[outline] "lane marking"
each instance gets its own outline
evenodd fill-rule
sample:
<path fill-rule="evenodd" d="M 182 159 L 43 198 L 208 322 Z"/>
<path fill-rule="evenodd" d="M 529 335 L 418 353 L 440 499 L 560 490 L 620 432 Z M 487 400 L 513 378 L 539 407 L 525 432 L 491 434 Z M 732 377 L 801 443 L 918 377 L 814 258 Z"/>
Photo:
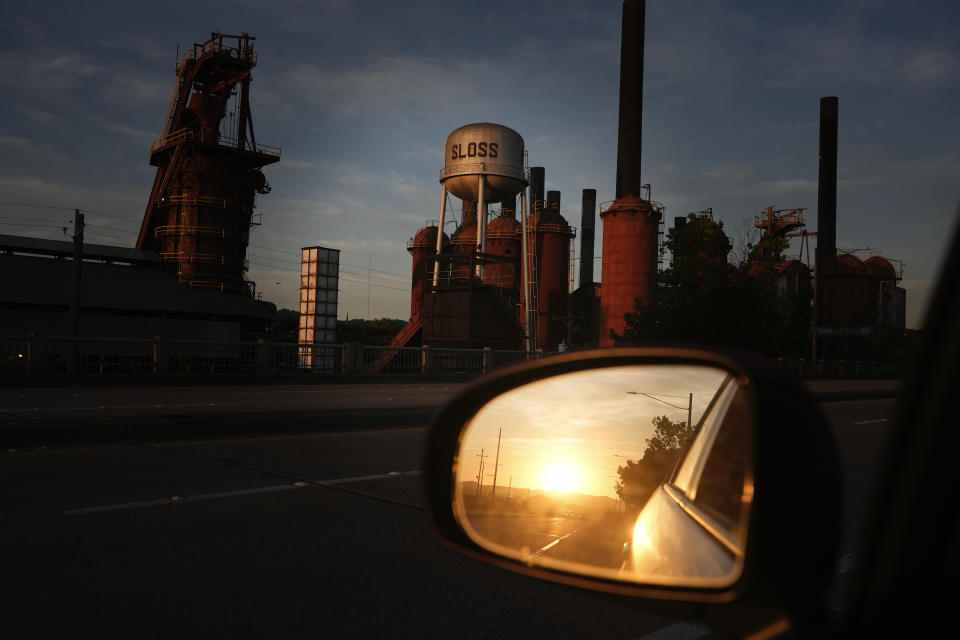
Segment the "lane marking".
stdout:
<path fill-rule="evenodd" d="M 587 525 L 583 525 L 563 536 L 558 538 L 537 550 L 529 555 L 529 558 L 533 558 L 541 555 L 555 546 L 568 537 L 573 535 L 585 527 Z"/>
<path fill-rule="evenodd" d="M 860 425 L 889 422 L 889 418 L 880 418 L 878 419 L 870 419 L 853 422 L 850 424 L 856 425 Z"/>
<path fill-rule="evenodd" d="M 696 621 L 683 621 L 668 626 L 646 635 L 641 636 L 639 640 L 692 640 L 706 636 L 714 632 L 706 625 Z"/>
<path fill-rule="evenodd" d="M 391 479 L 403 477 L 411 477 L 420 475 L 420 469 L 409 471 L 392 471 L 387 473 L 367 475 L 316 481 L 299 481 L 289 484 L 277 485 L 248 489 L 206 493 L 185 496 L 175 495 L 168 498 L 66 510 L 61 515 L 76 515 L 117 511 L 191 502 L 218 499 L 241 496 L 272 493 L 309 487 L 325 487 L 379 479 Z"/>
<path fill-rule="evenodd" d="M 394 471 L 382 474 L 377 474 L 318 481 L 311 482 L 310 484 L 318 486 L 331 486 L 371 480 L 415 476 L 420 475 L 420 470 L 413 470 L 402 472 Z"/>
<path fill-rule="evenodd" d="M 269 493 L 301 488 L 292 484 L 285 484 L 251 489 L 220 492 L 187 496 L 174 495 L 169 498 L 146 501 L 142 501 L 76 509 L 63 511 L 61 515 L 75 515 L 116 511 L 190 502 L 238 496 Z"/>

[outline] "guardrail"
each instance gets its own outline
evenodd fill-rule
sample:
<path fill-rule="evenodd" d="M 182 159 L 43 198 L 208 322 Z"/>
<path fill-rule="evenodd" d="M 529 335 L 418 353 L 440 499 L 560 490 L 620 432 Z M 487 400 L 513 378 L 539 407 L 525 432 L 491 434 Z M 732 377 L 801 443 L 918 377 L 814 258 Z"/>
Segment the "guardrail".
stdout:
<path fill-rule="evenodd" d="M 408 347 L 375 346 L 352 343 L 334 344 L 311 344 L 276 342 L 264 339 L 252 341 L 208 341 L 156 338 L 115 338 L 48 336 L 32 333 L 25 335 L 0 335 L 0 374 L 51 375 L 71 374 L 104 375 L 318 374 L 331 375 L 347 374 L 372 376 L 421 374 L 476 375 L 552 355 L 557 352 L 435 347 L 430 346 Z M 786 359 L 769 359 L 773 366 L 802 378 L 901 378 L 905 373 L 905 362 Z M 394 355 L 378 374 L 366 374 L 367 369 L 386 351 L 394 351 Z"/>

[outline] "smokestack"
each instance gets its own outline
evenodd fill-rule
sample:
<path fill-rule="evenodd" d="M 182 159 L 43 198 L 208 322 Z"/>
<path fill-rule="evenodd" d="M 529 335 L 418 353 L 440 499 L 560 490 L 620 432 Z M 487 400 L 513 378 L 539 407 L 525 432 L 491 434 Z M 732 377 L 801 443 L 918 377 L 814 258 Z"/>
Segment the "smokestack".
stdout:
<path fill-rule="evenodd" d="M 593 279 L 594 245 L 595 227 L 596 189 L 583 189 L 582 195 L 581 240 L 581 252 L 580 275 L 579 283 L 580 287 L 592 285 Z"/>
<path fill-rule="evenodd" d="M 625 315 L 634 312 L 637 306 L 649 307 L 653 304 L 657 269 L 658 243 L 658 228 L 661 212 L 641 197 L 641 148 L 643 63 L 645 4 L 644 0 L 625 0 L 623 4 L 618 150 L 615 203 L 599 214 L 603 224 L 603 236 L 600 347 L 613 345 L 612 333 L 622 335 L 626 326 Z"/>
<path fill-rule="evenodd" d="M 838 123 L 838 97 L 824 97 L 820 99 L 819 160 L 817 226 L 817 267 L 820 274 L 832 274 L 836 255 L 836 225 L 837 179 Z"/>
<path fill-rule="evenodd" d="M 546 197 L 546 207 L 548 208 L 555 209 L 559 211 L 560 207 L 561 192 L 556 190 L 552 190 L 547 192 Z"/>
<path fill-rule="evenodd" d="M 545 182 L 545 171 L 544 167 L 530 167 L 530 183 L 531 203 L 530 210 L 534 212 L 538 211 L 543 206 Z"/>
<path fill-rule="evenodd" d="M 616 183 L 616 198 L 640 194 L 641 183 L 641 152 L 644 52 L 645 10 L 645 0 L 625 0 L 623 6 L 621 48 L 618 149 Z"/>

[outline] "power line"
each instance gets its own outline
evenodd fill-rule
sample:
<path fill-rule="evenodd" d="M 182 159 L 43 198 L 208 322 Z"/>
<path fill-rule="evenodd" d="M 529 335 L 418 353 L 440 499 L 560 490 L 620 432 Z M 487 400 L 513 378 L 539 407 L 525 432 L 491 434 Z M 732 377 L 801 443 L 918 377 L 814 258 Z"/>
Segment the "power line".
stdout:
<path fill-rule="evenodd" d="M 42 228 L 61 229 L 68 225 L 45 224 L 45 225 L 32 224 L 18 223 L 3 223 L 7 226 L 27 227 L 32 228 Z"/>
<path fill-rule="evenodd" d="M 0 205 L 18 206 L 23 207 L 39 208 L 61 210 L 74 212 L 75 208 L 71 207 L 63 207 L 22 203 L 4 201 L 0 201 Z"/>

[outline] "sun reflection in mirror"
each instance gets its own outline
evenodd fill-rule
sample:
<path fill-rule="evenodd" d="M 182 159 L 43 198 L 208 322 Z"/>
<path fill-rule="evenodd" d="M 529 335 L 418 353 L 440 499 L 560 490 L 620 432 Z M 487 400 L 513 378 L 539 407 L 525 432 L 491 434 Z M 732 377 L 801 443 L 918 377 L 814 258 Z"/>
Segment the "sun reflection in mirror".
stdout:
<path fill-rule="evenodd" d="M 561 493 L 569 493 L 580 489 L 580 473 L 578 469 L 570 463 L 564 462 L 556 462 L 550 464 L 544 468 L 541 477 L 541 485 L 545 491 Z"/>

